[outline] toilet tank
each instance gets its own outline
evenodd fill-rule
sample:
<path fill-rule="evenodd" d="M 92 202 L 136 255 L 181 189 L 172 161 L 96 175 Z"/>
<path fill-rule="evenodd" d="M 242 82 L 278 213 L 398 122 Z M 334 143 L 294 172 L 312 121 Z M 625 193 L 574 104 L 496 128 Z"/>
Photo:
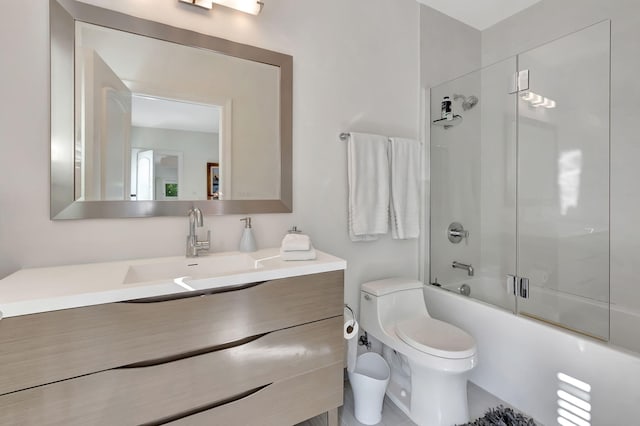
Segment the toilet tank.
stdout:
<path fill-rule="evenodd" d="M 363 329 L 379 339 L 381 333 L 390 333 L 397 322 L 407 319 L 415 318 L 422 315 L 428 315 L 424 299 L 423 286 L 422 282 L 412 279 L 391 278 L 387 279 L 367 282 L 361 285 L 360 312 L 360 323 Z"/>

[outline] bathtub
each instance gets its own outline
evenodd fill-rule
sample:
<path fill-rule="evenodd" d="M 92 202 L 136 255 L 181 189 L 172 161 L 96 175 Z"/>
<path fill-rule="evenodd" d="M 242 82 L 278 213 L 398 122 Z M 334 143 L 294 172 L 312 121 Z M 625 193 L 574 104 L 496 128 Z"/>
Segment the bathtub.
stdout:
<path fill-rule="evenodd" d="M 449 291 L 428 284 L 425 288 L 425 299 L 430 316 L 453 324 L 467 331 L 477 340 L 479 365 L 471 372 L 469 380 L 547 425 L 559 424 L 559 418 L 569 419 L 572 414 L 566 411 L 567 399 L 582 405 L 589 410 L 583 410 L 583 424 L 608 425 L 638 424 L 638 408 L 640 401 L 640 357 L 638 353 L 622 349 L 586 336 L 568 331 L 517 315 L 507 310 Z M 491 285 L 483 286 L 481 281 L 472 283 L 478 292 L 483 291 L 490 292 Z M 582 390 L 567 383 L 567 377 L 585 386 Z"/>
<path fill-rule="evenodd" d="M 596 300 L 578 295 L 559 292 L 553 289 L 531 285 L 530 290 L 530 298 L 526 300 L 519 298 L 517 300 L 520 312 L 524 315 L 542 319 L 605 341 L 609 340 L 609 315 L 610 306 L 608 302 Z M 507 292 L 506 281 L 484 277 L 477 277 L 451 284 L 443 284 L 441 288 L 461 294 L 461 287 L 466 284 L 470 292 L 469 297 L 497 306 L 512 312 L 515 310 L 516 299 L 514 295 Z M 635 316 L 636 324 L 640 327 L 640 315 Z M 610 309 L 619 309 L 614 304 Z M 634 320 L 633 316 L 629 318 L 630 322 Z"/>

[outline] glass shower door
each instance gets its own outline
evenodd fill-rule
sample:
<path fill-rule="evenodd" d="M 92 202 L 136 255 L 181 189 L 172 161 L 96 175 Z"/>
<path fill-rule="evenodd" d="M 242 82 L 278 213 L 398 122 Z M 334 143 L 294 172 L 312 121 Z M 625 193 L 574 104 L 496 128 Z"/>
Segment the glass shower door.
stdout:
<path fill-rule="evenodd" d="M 506 275 L 515 275 L 516 255 L 516 94 L 510 94 L 509 86 L 516 71 L 516 61 L 514 57 L 435 87 L 431 89 L 430 210 L 430 281 L 447 289 L 516 312 L 515 294 L 506 291 Z M 446 96 L 452 103 L 452 120 L 442 120 L 441 103 Z"/>
<path fill-rule="evenodd" d="M 518 93 L 517 271 L 517 275 L 528 281 L 528 289 L 518 298 L 517 309 L 520 314 L 549 322 L 605 340 L 609 338 L 609 93 L 610 23 L 606 21 L 529 51 L 518 56 L 518 69 L 529 70 L 529 90 Z"/>

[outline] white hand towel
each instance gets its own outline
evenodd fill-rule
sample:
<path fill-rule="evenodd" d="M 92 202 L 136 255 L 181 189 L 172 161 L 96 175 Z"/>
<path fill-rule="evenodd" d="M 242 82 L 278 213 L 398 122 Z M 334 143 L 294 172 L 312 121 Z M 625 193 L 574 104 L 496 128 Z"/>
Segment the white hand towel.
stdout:
<path fill-rule="evenodd" d="M 380 234 L 388 233 L 389 209 L 389 172 L 388 149 L 388 138 L 384 136 L 358 133 L 351 133 L 348 143 L 349 214 L 349 234 L 352 241 L 369 241 L 376 240 Z"/>
<path fill-rule="evenodd" d="M 307 251 L 311 249 L 311 244 L 310 237 L 305 234 L 301 234 L 291 233 L 284 236 L 281 245 L 283 251 Z"/>
<path fill-rule="evenodd" d="M 419 219 L 420 205 L 420 169 L 421 145 L 417 140 L 398 138 L 390 138 L 390 167 L 391 181 L 390 210 L 392 237 L 396 239 L 414 239 L 419 237 L 420 231 L 420 223 Z"/>
<path fill-rule="evenodd" d="M 282 260 L 289 261 L 297 261 L 312 260 L 316 259 L 316 253 L 315 249 L 311 246 L 310 250 L 304 251 L 284 251 L 281 247 L 280 254 Z"/>

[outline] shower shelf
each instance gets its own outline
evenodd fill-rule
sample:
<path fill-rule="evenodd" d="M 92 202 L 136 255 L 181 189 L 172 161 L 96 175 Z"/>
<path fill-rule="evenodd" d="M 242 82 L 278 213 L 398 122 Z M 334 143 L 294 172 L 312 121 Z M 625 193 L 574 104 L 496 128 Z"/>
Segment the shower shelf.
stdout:
<path fill-rule="evenodd" d="M 447 129 L 461 123 L 462 121 L 462 116 L 460 115 L 454 115 L 452 120 L 442 119 L 433 120 L 432 123 L 437 126 L 441 126 Z"/>

